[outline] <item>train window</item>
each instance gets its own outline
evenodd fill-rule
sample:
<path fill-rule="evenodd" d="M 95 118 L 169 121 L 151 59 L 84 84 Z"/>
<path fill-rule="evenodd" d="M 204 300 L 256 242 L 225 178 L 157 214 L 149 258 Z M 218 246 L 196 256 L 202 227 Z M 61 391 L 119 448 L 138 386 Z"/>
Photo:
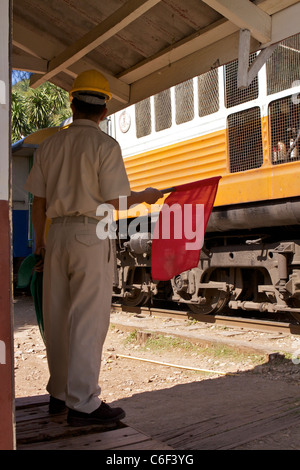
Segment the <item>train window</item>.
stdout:
<path fill-rule="evenodd" d="M 180 84 L 175 87 L 175 96 L 176 118 L 176 124 L 181 124 L 190 121 L 194 119 L 194 97 L 193 80 L 191 79 Z"/>
<path fill-rule="evenodd" d="M 269 118 L 270 126 L 271 148 L 272 156 L 271 160 L 273 164 L 285 163 L 291 161 L 295 161 L 300 159 L 299 155 L 300 125 L 300 107 L 299 100 L 292 95 L 275 101 L 271 102 L 269 106 Z"/>
<path fill-rule="evenodd" d="M 171 91 L 172 90 L 168 89 L 154 96 L 155 121 L 155 131 L 161 131 L 170 128 L 172 124 L 171 96 Z"/>
<path fill-rule="evenodd" d="M 260 167 L 263 163 L 263 149 L 261 125 L 261 116 L 259 107 L 254 107 L 228 116 L 228 136 L 230 172 L 246 171 L 247 170 Z"/>
<path fill-rule="evenodd" d="M 268 95 L 279 92 L 292 87 L 293 81 L 299 80 L 300 58 L 300 34 L 284 40 L 282 43 L 281 42 L 266 63 L 267 75 L 267 93 Z"/>
<path fill-rule="evenodd" d="M 230 63 L 225 66 L 225 104 L 227 108 L 228 108 L 250 101 L 258 97 L 258 77 L 256 76 L 248 87 L 244 89 L 237 89 L 237 82 L 238 62 L 237 60 Z M 249 61 L 249 66 L 254 60 L 257 54 L 253 53 L 254 54 L 250 54 Z"/>
<path fill-rule="evenodd" d="M 135 110 L 136 130 L 136 134 L 137 138 L 140 138 L 146 136 L 150 134 L 152 129 L 151 124 L 151 111 L 150 98 L 148 98 L 140 102 L 135 105 Z"/>
<path fill-rule="evenodd" d="M 198 98 L 199 116 L 203 117 L 216 112 L 219 110 L 219 90 L 218 73 L 218 69 L 215 69 L 203 74 L 198 77 Z"/>

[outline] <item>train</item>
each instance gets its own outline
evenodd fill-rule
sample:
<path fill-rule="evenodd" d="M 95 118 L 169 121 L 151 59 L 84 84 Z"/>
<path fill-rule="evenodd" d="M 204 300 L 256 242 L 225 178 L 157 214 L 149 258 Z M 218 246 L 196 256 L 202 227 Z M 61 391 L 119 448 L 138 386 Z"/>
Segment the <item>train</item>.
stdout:
<path fill-rule="evenodd" d="M 244 310 L 273 315 L 285 313 L 300 321 L 300 43 L 300 34 L 281 42 L 249 86 L 243 90 L 237 88 L 238 60 L 216 68 L 130 106 L 110 116 L 102 125 L 104 130 L 119 142 L 132 189 L 138 191 L 150 186 L 162 189 L 217 176 L 221 178 L 213 209 L 206 231 L 198 266 L 167 281 L 157 281 L 151 277 L 151 237 L 157 217 L 149 214 L 149 208 L 145 205 L 118 214 L 117 226 L 121 227 L 121 220 L 131 221 L 137 216 L 144 218 L 143 230 L 131 236 L 118 236 L 114 243 L 116 256 L 113 298 L 128 307 L 142 306 L 155 301 L 182 306 L 194 314 L 215 314 L 225 311 Z M 41 141 L 57 129 L 44 129 L 12 145 L 13 163 L 13 244 L 16 263 L 31 250 L 34 242 L 30 219 L 31 197 L 23 189 L 35 150 Z M 254 52 L 249 58 L 249 66 L 256 57 Z"/>

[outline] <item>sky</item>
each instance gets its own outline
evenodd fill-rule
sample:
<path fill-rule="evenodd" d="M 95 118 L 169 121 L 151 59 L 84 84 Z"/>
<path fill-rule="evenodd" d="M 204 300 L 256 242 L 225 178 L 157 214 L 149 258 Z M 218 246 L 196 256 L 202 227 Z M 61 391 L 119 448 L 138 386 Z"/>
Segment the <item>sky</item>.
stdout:
<path fill-rule="evenodd" d="M 12 85 L 14 85 L 19 81 L 29 78 L 31 74 L 30 72 L 21 71 L 17 70 L 13 70 L 12 73 Z"/>

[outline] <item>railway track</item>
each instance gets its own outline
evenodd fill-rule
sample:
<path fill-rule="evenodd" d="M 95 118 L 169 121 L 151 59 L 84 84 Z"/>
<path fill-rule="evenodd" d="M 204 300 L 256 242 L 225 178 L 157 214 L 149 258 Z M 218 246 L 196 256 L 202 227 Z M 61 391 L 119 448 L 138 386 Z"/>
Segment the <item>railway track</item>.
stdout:
<path fill-rule="evenodd" d="M 282 321 L 254 318 L 245 318 L 241 316 L 217 315 L 194 314 L 190 311 L 179 310 L 154 307 L 132 307 L 121 305 L 117 303 L 113 303 L 112 306 L 115 312 L 121 311 L 124 312 L 133 313 L 137 315 L 144 315 L 166 317 L 182 320 L 193 319 L 199 322 L 213 324 L 219 326 L 235 327 L 241 329 L 266 332 L 273 332 L 297 335 L 300 335 L 300 324 L 294 324 L 287 320 Z"/>

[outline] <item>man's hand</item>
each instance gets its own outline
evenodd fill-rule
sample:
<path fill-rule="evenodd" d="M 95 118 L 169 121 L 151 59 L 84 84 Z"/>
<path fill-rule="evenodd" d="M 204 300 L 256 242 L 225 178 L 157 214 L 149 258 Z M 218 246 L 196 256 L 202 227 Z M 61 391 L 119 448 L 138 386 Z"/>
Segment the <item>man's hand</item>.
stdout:
<path fill-rule="evenodd" d="M 137 204 L 146 203 L 150 205 L 156 203 L 157 200 L 165 196 L 164 195 L 160 190 L 159 190 L 155 188 L 149 187 L 144 190 L 139 192 L 131 191 L 131 195 L 127 197 L 127 208 L 131 208 L 130 207 Z M 111 200 L 107 201 L 107 204 L 111 204 L 116 210 L 119 210 L 119 199 L 113 199 L 115 200 Z"/>
<path fill-rule="evenodd" d="M 158 199 L 162 198 L 164 196 L 162 192 L 155 188 L 149 187 L 144 190 L 144 202 L 148 204 L 152 204 L 156 203 Z"/>
<path fill-rule="evenodd" d="M 41 258 L 36 264 L 34 268 L 35 271 L 39 272 L 43 272 L 44 262 L 45 254 L 45 250 L 46 250 L 45 246 L 40 246 L 35 248 L 34 254 L 41 257 Z"/>

